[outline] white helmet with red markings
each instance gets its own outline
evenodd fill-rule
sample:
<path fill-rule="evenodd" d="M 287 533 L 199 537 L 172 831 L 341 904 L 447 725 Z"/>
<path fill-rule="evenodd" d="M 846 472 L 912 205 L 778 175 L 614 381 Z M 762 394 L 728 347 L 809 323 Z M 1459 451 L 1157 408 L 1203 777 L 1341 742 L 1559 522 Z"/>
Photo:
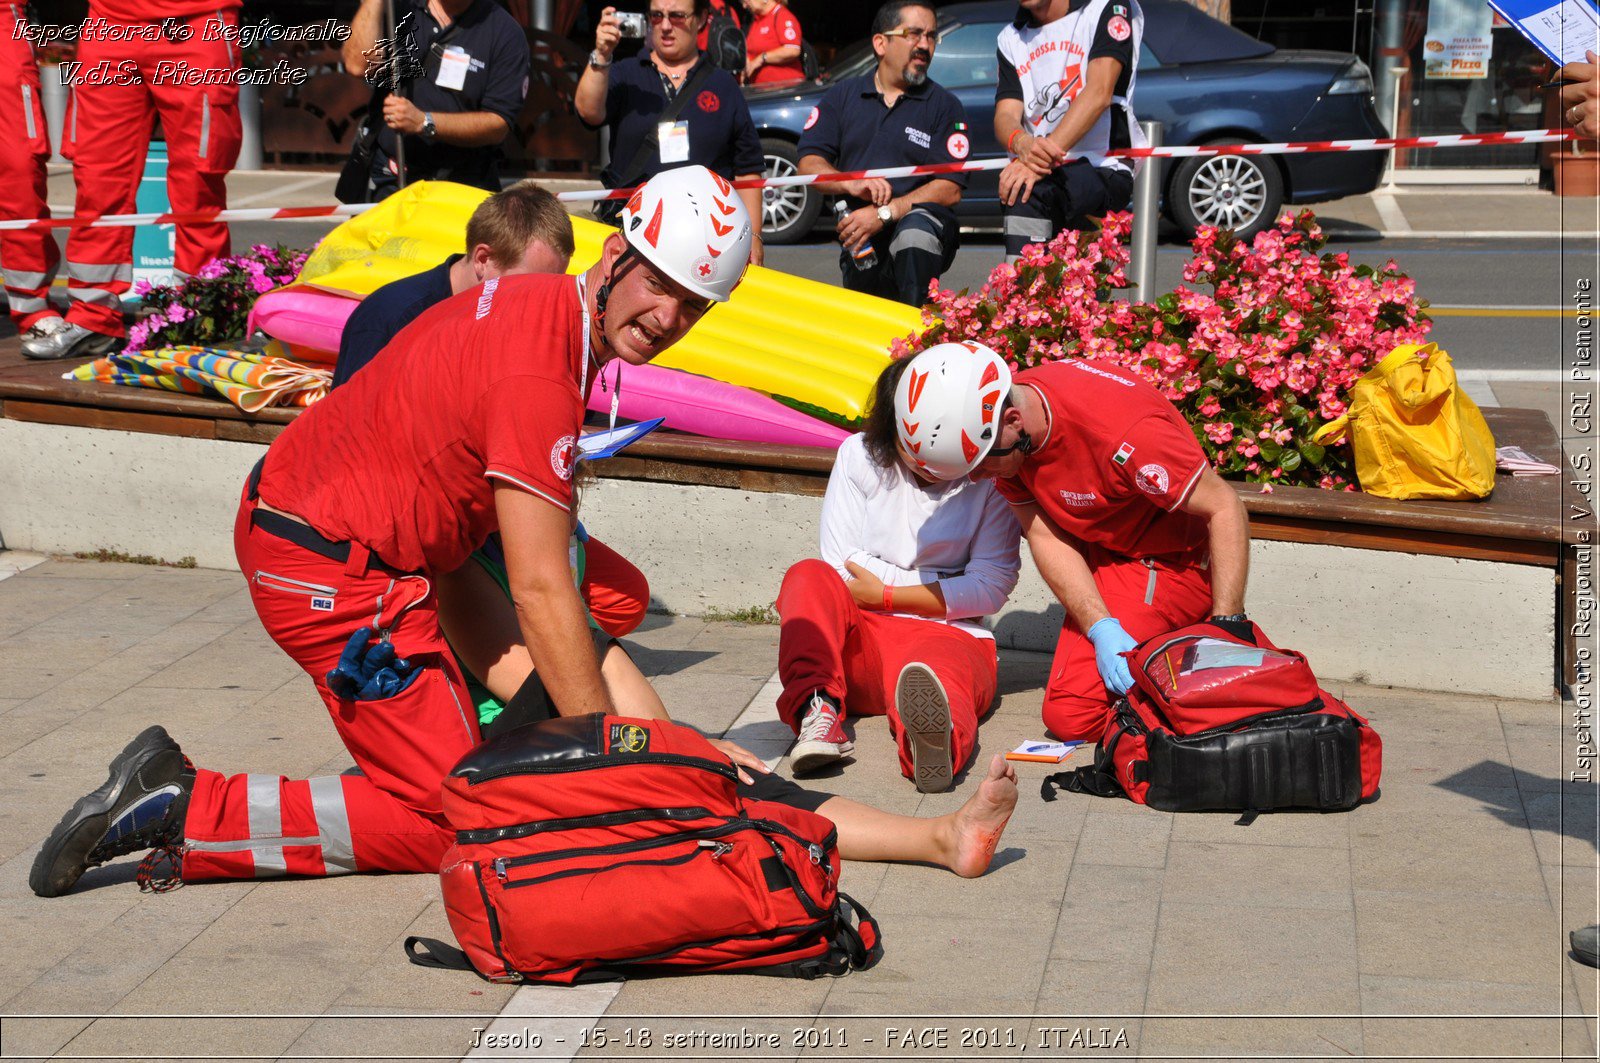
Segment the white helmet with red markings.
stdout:
<path fill-rule="evenodd" d="M 718 302 L 726 302 L 747 268 L 754 236 L 748 211 L 730 182 L 702 166 L 692 165 L 661 172 L 637 189 L 622 211 L 619 227 L 629 247 L 660 272 L 696 294 Z"/>
<path fill-rule="evenodd" d="M 972 342 L 938 344 L 914 356 L 899 382 L 894 396 L 898 438 L 909 459 L 928 476 L 947 481 L 967 476 L 983 461 L 999 437 L 1001 409 L 1013 383 L 1008 364 L 987 346 Z"/>

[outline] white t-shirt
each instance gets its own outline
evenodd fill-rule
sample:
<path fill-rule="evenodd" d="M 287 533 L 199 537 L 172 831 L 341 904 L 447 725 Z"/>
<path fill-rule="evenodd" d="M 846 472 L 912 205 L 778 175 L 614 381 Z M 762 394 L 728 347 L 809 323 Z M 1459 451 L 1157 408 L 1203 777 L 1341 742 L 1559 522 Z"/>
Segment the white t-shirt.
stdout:
<path fill-rule="evenodd" d="M 1141 147 L 1147 144 L 1131 108 L 1144 19 L 1136 0 L 1089 0 L 1053 22 L 1039 26 L 1022 17 L 1003 28 L 998 38 L 1000 77 L 996 99 L 1017 98 L 1023 102 L 1022 129 L 1038 137 L 1056 129 L 1085 85 L 1090 61 L 1105 54 L 1123 61 L 1124 71 L 1110 105 L 1071 150 L 1071 155 L 1085 157 L 1093 166 L 1111 166 L 1133 173 L 1132 159 L 1107 158 L 1105 153 L 1115 147 Z"/>
<path fill-rule="evenodd" d="M 947 605 L 946 618 L 917 617 L 937 623 L 948 623 L 979 637 L 993 637 L 981 621 L 1002 607 L 1017 583 L 1020 567 L 1020 526 L 1011 509 L 989 481 L 960 480 L 929 485 L 916 480 L 899 462 L 883 470 L 869 458 L 861 433 L 841 443 L 824 498 L 821 525 L 821 557 L 847 579 L 852 578 L 844 564 L 851 560 L 893 586 L 939 583 Z"/>

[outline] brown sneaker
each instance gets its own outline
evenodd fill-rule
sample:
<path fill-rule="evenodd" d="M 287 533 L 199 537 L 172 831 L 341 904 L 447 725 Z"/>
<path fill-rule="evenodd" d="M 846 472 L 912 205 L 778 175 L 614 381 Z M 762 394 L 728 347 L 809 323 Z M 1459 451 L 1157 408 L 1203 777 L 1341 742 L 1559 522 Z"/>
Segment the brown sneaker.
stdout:
<path fill-rule="evenodd" d="M 895 702 L 901 724 L 904 729 L 913 764 L 913 780 L 918 790 L 925 793 L 945 792 L 953 783 L 952 743 L 953 733 L 948 697 L 940 681 L 931 668 L 920 662 L 910 662 L 902 670 L 896 683 Z"/>

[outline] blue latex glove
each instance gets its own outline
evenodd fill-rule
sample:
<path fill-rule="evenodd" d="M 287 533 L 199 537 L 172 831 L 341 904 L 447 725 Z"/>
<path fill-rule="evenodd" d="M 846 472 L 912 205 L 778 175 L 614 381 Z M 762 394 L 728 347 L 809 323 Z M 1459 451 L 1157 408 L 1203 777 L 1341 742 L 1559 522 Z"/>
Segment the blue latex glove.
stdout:
<path fill-rule="evenodd" d="M 1091 626 L 1086 635 L 1095 648 L 1096 666 L 1105 686 L 1119 696 L 1125 694 L 1134 685 L 1127 661 L 1122 654 L 1135 648 L 1138 644 L 1124 629 L 1118 620 L 1112 617 L 1105 617 Z"/>
<path fill-rule="evenodd" d="M 397 657 L 392 643 L 386 639 L 371 644 L 378 632 L 372 627 L 362 627 L 353 632 L 336 667 L 325 676 L 329 688 L 341 699 L 356 701 L 373 701 L 393 697 L 410 686 L 422 671 L 406 659 Z"/>

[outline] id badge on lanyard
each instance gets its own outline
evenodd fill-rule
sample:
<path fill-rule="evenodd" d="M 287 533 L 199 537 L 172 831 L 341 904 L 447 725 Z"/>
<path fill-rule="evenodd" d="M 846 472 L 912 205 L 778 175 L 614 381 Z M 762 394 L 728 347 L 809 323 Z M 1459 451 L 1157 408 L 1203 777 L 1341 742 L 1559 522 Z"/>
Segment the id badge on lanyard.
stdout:
<path fill-rule="evenodd" d="M 590 363 L 593 358 L 591 344 L 591 318 L 587 307 L 585 281 L 584 276 L 580 274 L 576 279 L 576 283 L 582 315 L 582 337 L 583 351 L 581 359 L 580 394 L 586 397 L 588 388 L 587 377 Z M 609 390 L 611 394 L 608 429 L 615 429 L 620 402 L 621 380 L 621 362 L 618 358 L 612 384 L 608 389 L 602 375 L 599 382 L 603 390 Z"/>

